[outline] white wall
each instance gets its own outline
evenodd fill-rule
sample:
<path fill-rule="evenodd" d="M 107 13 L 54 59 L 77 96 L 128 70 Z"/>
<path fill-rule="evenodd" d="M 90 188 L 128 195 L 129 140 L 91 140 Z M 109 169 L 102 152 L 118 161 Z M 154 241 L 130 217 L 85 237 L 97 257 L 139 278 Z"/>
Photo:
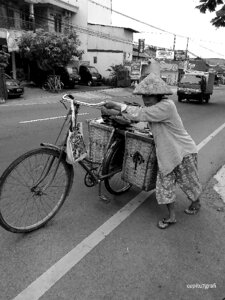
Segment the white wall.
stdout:
<path fill-rule="evenodd" d="M 88 55 L 90 61 L 90 65 L 95 66 L 98 70 L 101 75 L 106 78 L 110 76 L 110 72 L 106 70 L 112 65 L 117 65 L 123 63 L 123 53 L 119 53 L 101 52 L 89 52 Z M 97 58 L 97 63 L 95 64 L 93 59 L 94 57 L 95 55 Z"/>
<path fill-rule="evenodd" d="M 84 50 L 83 60 L 87 60 L 87 53 L 88 37 L 87 33 L 84 31 L 87 30 L 88 16 L 88 0 L 70 0 L 70 2 L 74 2 L 73 4 L 77 5 L 79 8 L 77 14 L 74 15 L 72 19 L 72 25 L 74 25 L 80 41 L 81 41 L 81 44 L 80 49 Z M 78 27 L 76 30 L 76 26 Z"/>
<path fill-rule="evenodd" d="M 112 0 L 92 0 L 95 2 L 99 4 L 101 4 L 99 5 L 97 5 L 89 1 L 88 2 L 88 22 L 91 23 L 109 25 L 111 25 L 112 21 L 111 23 L 112 11 L 111 12 L 112 7 Z M 107 7 L 108 9 L 105 8 L 100 6 L 100 5 Z"/>
<path fill-rule="evenodd" d="M 60 0 L 63 2 L 73 5 L 77 6 L 77 5 L 79 1 L 80 0 Z M 85 0 L 85 1 L 86 1 L 87 0 Z"/>
<path fill-rule="evenodd" d="M 90 39 L 90 35 L 88 35 L 86 31 L 88 28 L 88 22 L 101 24 L 105 24 L 109 25 L 111 22 L 111 11 L 107 9 L 101 7 L 93 3 L 92 3 L 88 0 L 67 0 L 69 1 L 63 0 L 66 2 L 70 2 L 68 3 L 73 4 L 79 7 L 78 11 L 75 15 L 72 20 L 72 24 L 78 27 L 81 27 L 76 29 L 78 35 L 81 42 L 80 48 L 85 51 L 82 57 L 83 60 L 88 60 L 87 47 L 88 49 L 88 40 Z M 111 0 L 92 0 L 104 6 L 111 8 Z"/>
<path fill-rule="evenodd" d="M 78 6 L 79 8 L 77 14 L 73 17 L 72 24 L 73 24 L 81 29 L 77 29 L 77 33 L 82 44 L 80 47 L 84 52 L 81 60 L 90 61 L 91 65 L 95 66 L 104 77 L 108 77 L 110 73 L 106 70 L 112 65 L 122 64 L 125 56 L 127 60 L 132 60 L 132 52 L 133 48 L 132 44 L 133 40 L 133 32 L 126 29 L 109 26 L 111 23 L 111 10 L 109 10 L 92 3 L 88 0 L 70 0 L 70 3 Z M 111 0 L 92 0 L 104 6 L 111 8 Z M 103 24 L 106 26 L 98 25 L 91 25 L 87 23 Z M 94 57 L 97 57 L 97 63 L 94 63 Z M 91 31 L 91 35 L 87 33 L 87 29 Z M 105 34 L 107 38 L 102 37 Z"/>
<path fill-rule="evenodd" d="M 93 36 L 89 36 L 88 41 L 88 59 L 91 65 L 95 65 L 101 74 L 105 77 L 109 77 L 109 72 L 105 71 L 112 65 L 123 64 L 125 56 L 127 61 L 132 59 L 132 53 L 133 45 L 132 47 L 133 34 L 132 32 L 124 29 L 125 28 L 120 28 L 108 26 L 93 25 L 89 25 L 90 30 L 97 32 L 102 32 L 106 34 L 107 38 Z M 97 57 L 97 64 L 94 64 L 94 57 Z"/>

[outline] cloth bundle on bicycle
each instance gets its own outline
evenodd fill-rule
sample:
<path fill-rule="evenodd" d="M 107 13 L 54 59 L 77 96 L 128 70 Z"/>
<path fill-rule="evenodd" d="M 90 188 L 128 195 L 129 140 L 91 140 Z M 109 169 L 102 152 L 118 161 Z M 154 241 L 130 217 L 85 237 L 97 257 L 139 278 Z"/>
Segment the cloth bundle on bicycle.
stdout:
<path fill-rule="evenodd" d="M 76 127 L 69 131 L 69 133 L 67 139 L 66 154 L 67 152 L 67 162 L 71 164 L 73 164 L 85 158 L 87 155 L 88 154 L 86 148 L 83 137 L 82 123 L 77 123 Z"/>
<path fill-rule="evenodd" d="M 111 112 L 113 111 L 111 108 L 110 112 L 106 109 L 105 108 L 101 110 L 101 115 L 103 120 L 106 124 L 111 125 L 115 127 L 124 127 L 129 126 L 133 123 L 137 123 L 126 118 L 122 115 L 120 115 L 119 116 L 118 111 L 115 110 L 115 114 Z"/>

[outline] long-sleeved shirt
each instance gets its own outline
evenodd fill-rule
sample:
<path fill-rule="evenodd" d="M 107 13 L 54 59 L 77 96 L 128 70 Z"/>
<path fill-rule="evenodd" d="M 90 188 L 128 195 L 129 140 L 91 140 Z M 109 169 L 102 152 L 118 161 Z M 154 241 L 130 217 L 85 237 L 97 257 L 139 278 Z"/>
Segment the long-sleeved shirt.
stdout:
<path fill-rule="evenodd" d="M 127 118 L 132 120 L 137 121 L 149 122 L 149 127 L 153 135 L 154 140 L 156 148 L 156 152 L 158 163 L 159 170 L 165 175 L 166 175 L 173 171 L 176 166 L 180 164 L 185 156 L 192 153 L 198 153 L 197 148 L 195 143 L 184 127 L 181 119 L 178 113 L 175 105 L 173 101 L 169 99 L 164 99 L 154 105 L 146 107 L 127 106 L 125 111 L 121 113 Z"/>

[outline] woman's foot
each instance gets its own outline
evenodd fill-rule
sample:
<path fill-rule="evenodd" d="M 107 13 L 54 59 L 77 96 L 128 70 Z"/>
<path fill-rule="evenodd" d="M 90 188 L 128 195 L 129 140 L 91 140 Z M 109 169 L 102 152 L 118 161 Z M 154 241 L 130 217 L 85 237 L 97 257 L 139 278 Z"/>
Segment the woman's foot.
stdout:
<path fill-rule="evenodd" d="M 172 219 L 168 218 L 170 219 L 163 218 L 162 220 L 158 221 L 158 225 L 157 223 L 158 228 L 163 229 L 165 229 L 174 224 L 176 224 L 176 219 Z"/>
<path fill-rule="evenodd" d="M 185 209 L 184 212 L 189 215 L 196 215 L 199 211 L 201 206 L 200 201 L 198 198 L 195 202 L 194 200 L 189 207 L 190 208 Z"/>

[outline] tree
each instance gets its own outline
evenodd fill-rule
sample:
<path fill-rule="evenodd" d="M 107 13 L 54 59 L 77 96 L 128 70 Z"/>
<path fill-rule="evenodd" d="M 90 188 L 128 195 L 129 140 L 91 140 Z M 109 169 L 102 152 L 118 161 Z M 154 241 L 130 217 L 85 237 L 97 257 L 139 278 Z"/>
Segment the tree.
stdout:
<path fill-rule="evenodd" d="M 47 32 L 42 29 L 39 29 L 35 32 L 27 32 L 23 34 L 20 40 L 19 45 L 20 50 L 25 57 L 31 61 L 36 61 L 41 70 L 53 70 L 58 67 L 66 66 L 72 57 L 73 56 L 81 57 L 83 51 L 79 50 L 80 42 L 77 35 L 74 31 L 66 35 L 53 32 Z"/>
<path fill-rule="evenodd" d="M 211 20 L 212 25 L 213 25 L 218 28 L 219 27 L 225 27 L 225 8 L 224 1 L 222 0 L 200 0 L 201 5 L 196 6 L 196 8 L 200 10 L 201 13 L 206 13 L 206 11 L 213 12 L 215 11 L 216 13 L 216 17 Z M 217 7 L 220 6 L 220 9 L 216 10 Z M 222 4 L 222 8 L 221 6 Z"/>
<path fill-rule="evenodd" d="M 5 68 L 8 64 L 8 60 L 10 56 L 7 52 L 7 46 L 3 44 L 2 49 L 0 52 L 0 103 L 4 103 L 8 96 L 7 91 L 5 80 L 5 76 L 4 71 Z"/>
<path fill-rule="evenodd" d="M 42 29 L 37 29 L 36 32 L 25 32 L 22 36 L 19 42 L 19 48 L 24 58 L 28 59 L 31 62 L 36 65 L 40 70 L 45 71 L 54 75 L 56 68 L 66 66 L 73 56 L 81 57 L 84 51 L 77 49 L 81 44 L 75 31 L 73 31 L 67 34 L 63 34 L 54 32 L 47 32 Z"/>

